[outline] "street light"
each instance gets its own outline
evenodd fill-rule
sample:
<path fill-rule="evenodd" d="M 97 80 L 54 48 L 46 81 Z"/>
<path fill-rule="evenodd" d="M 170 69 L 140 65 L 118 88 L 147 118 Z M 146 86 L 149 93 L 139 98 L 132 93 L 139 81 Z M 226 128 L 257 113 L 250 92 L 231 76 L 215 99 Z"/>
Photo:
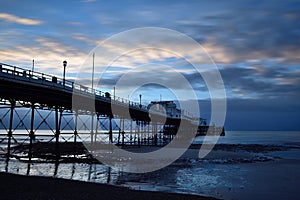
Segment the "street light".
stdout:
<path fill-rule="evenodd" d="M 63 61 L 63 65 L 64 69 L 63 74 L 63 86 L 65 86 L 65 74 L 67 63 L 67 61 Z"/>
<path fill-rule="evenodd" d="M 32 69 L 31 76 L 33 76 L 34 68 L 34 58 L 32 61 Z"/>
<path fill-rule="evenodd" d="M 141 99 L 142 95 L 141 94 L 139 95 L 140 99 L 140 103 L 139 107 L 141 108 L 142 107 L 141 103 Z"/>

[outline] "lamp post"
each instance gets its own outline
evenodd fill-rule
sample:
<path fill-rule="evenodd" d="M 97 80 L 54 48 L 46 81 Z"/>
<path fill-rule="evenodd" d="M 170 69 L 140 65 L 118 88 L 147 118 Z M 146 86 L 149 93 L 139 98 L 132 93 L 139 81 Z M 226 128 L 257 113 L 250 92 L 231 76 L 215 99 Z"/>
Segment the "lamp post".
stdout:
<path fill-rule="evenodd" d="M 116 90 L 114 85 L 113 89 L 114 101 L 115 99 L 115 90 Z"/>
<path fill-rule="evenodd" d="M 63 86 L 65 86 L 65 74 L 67 63 L 67 61 L 63 61 L 63 65 L 64 69 L 63 74 Z"/>
<path fill-rule="evenodd" d="M 32 61 L 32 69 L 31 76 L 33 76 L 34 68 L 34 58 Z"/>
<path fill-rule="evenodd" d="M 142 107 L 141 103 L 141 99 L 142 95 L 140 93 L 139 97 L 140 99 L 140 103 L 139 107 L 141 108 Z"/>

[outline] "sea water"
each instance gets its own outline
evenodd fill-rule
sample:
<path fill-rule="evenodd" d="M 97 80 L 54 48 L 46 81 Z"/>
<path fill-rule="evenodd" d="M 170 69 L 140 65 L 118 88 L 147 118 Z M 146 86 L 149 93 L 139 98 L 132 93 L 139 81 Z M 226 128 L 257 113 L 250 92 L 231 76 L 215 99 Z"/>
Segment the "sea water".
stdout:
<path fill-rule="evenodd" d="M 300 141 L 300 131 L 226 131 L 226 135 L 225 136 L 221 136 L 215 137 L 217 136 L 199 137 L 195 138 L 194 143 L 202 144 L 205 140 L 205 142 L 210 144 L 214 142 L 217 137 L 217 144 L 264 144 L 268 145 L 275 144 L 284 144 L 299 143 Z"/>

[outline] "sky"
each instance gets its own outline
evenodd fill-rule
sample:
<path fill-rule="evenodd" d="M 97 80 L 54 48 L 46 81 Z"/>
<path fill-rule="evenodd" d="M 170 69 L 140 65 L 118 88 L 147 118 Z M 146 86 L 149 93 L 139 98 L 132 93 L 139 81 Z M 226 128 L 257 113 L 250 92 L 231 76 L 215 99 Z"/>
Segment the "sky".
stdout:
<path fill-rule="evenodd" d="M 96 52 L 96 78 L 102 69 L 107 69 L 96 85 L 99 90 L 111 92 L 123 75 L 130 72 L 141 80 L 149 79 L 149 77 L 162 77 L 173 87 L 184 95 L 186 90 L 176 79 L 176 74 L 180 73 L 192 87 L 199 101 L 201 116 L 209 119 L 211 115 L 211 94 L 205 81 L 205 74 L 210 74 L 210 69 L 216 67 L 220 74 L 225 88 L 227 104 L 225 126 L 226 130 L 300 130 L 300 1 L 291 0 L 281 1 L 274 0 L 264 1 L 248 0 L 242 1 L 238 0 L 226 1 L 199 0 L 181 1 L 176 0 L 156 1 L 132 0 L 122 1 L 80 0 L 68 1 L 32 1 L 0 0 L 0 62 L 31 69 L 33 58 L 35 62 L 35 70 L 62 77 L 62 60 L 68 60 L 67 79 L 78 80 L 90 86 L 91 62 L 91 53 Z M 116 95 L 139 102 L 139 93 L 143 96 L 142 103 L 147 104 L 152 100 L 173 100 L 176 96 L 169 89 L 158 84 L 149 84 L 136 89 L 133 82 L 124 82 L 116 87 Z M 201 45 L 205 51 L 200 52 L 180 40 L 170 39 L 166 36 L 152 34 L 132 35 L 121 40 L 106 41 L 114 36 L 132 29 L 140 29 L 146 27 L 158 27 L 174 31 L 192 39 Z M 123 54 L 110 64 L 103 62 L 104 56 L 119 55 L 141 38 L 146 45 L 150 41 L 158 41 L 155 48 L 137 50 Z M 204 69 L 200 75 L 190 63 L 196 62 Z M 173 70 L 168 70 L 163 66 L 170 66 Z M 184 98 L 185 102 L 190 98 Z M 189 58 L 189 62 L 184 58 Z"/>

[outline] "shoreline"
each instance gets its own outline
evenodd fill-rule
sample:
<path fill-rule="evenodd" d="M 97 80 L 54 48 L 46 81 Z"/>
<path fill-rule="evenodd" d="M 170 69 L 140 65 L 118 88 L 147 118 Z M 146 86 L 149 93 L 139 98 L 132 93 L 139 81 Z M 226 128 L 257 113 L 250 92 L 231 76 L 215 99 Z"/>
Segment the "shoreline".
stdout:
<path fill-rule="evenodd" d="M 183 200 L 212 200 L 217 198 L 196 195 L 175 193 L 171 193 L 151 191 L 132 190 L 128 188 L 119 186 L 105 184 L 95 183 L 73 180 L 68 180 L 59 178 L 35 176 L 15 175 L 17 174 L 6 173 L 0 172 L 0 181 L 1 199 L 107 199 L 107 200 L 111 199 L 134 200 L 134 199 L 141 200 L 145 199 L 158 200 L 162 199 Z"/>
<path fill-rule="evenodd" d="M 182 160 L 191 159 L 204 160 L 218 158 L 218 159 L 223 158 L 227 156 L 237 158 L 237 157 L 242 158 L 249 158 L 254 155 L 258 155 L 267 154 L 271 152 L 280 151 L 288 151 L 294 149 L 300 149 L 300 143 L 290 143 L 288 144 L 216 144 L 206 156 L 202 158 L 197 157 L 200 149 L 205 150 L 206 148 L 210 148 L 210 144 L 192 144 L 185 152 L 182 156 L 175 161 L 175 163 Z M 73 152 L 73 143 L 66 143 L 60 145 L 60 150 L 57 157 L 55 149 L 55 143 L 38 143 L 32 146 L 32 158 L 35 160 L 40 160 L 37 162 L 48 162 L 73 163 L 92 163 L 101 164 L 98 159 L 94 157 L 92 153 L 88 152 L 87 148 L 81 143 L 77 143 L 77 150 Z M 146 153 L 156 151 L 163 147 L 161 146 L 123 146 L 125 147 L 120 147 L 121 149 L 135 153 Z M 28 152 L 29 146 L 24 144 L 21 148 L 17 146 L 11 148 L 17 153 L 9 157 L 14 158 L 26 162 L 35 162 L 28 160 Z M 105 151 L 110 148 L 106 148 L 103 155 L 108 154 L 108 157 L 112 155 L 110 151 L 106 154 Z M 6 154 L 1 154 L 0 157 L 6 158 Z M 177 148 L 170 147 L 170 149 L 176 151 Z"/>
<path fill-rule="evenodd" d="M 104 182 L 85 182 L 85 179 L 68 179 L 68 173 L 64 176 L 57 178 L 36 174 L 26 176 L 26 168 L 34 171 L 41 167 L 45 170 L 55 171 L 60 173 L 68 171 L 70 168 L 70 173 L 80 175 L 80 172 L 88 172 L 86 166 L 96 166 L 100 165 L 100 171 L 102 170 L 100 162 L 93 162 L 88 158 L 83 162 L 75 162 L 81 160 L 63 159 L 56 163 L 51 160 L 38 160 L 30 162 L 17 159 L 7 164 L 18 173 L 22 171 L 23 175 L 15 175 L 14 170 L 8 170 L 9 173 L 0 173 L 0 190 L 5 191 L 2 197 L 6 199 L 100 199 L 146 199 L 215 199 L 210 197 L 225 199 L 235 197 L 246 199 L 251 199 L 252 195 L 251 191 L 256 191 L 261 195 L 265 197 L 274 197 L 280 195 L 295 197 L 298 194 L 295 188 L 300 179 L 298 171 L 300 150 L 300 143 L 286 143 L 284 144 L 217 144 L 209 154 L 204 158 L 198 158 L 199 148 L 202 146 L 198 144 L 193 145 L 177 160 L 165 169 L 163 169 L 159 172 L 153 172 L 149 174 L 139 175 L 124 173 L 123 175 L 117 174 L 117 178 L 112 181 L 106 182 L 106 176 Z M 125 149 L 138 153 L 143 153 L 159 149 L 161 147 L 136 147 L 130 146 Z M 69 145 L 62 145 L 62 146 L 66 154 L 71 150 Z M 96 176 L 98 180 L 102 181 L 102 176 L 92 171 L 90 175 Z M 50 164 L 50 168 L 39 165 L 40 161 Z M 278 176 L 288 176 L 289 178 L 280 177 L 280 182 L 276 181 Z M 282 188 L 285 185 L 293 185 L 294 187 Z M 110 177 L 110 170 L 103 174 L 105 174 Z M 194 179 L 198 181 L 187 182 L 185 181 Z M 260 178 L 264 176 L 265 182 Z M 272 193 L 274 189 L 279 192 Z M 18 168 L 21 161 L 22 167 Z M 117 173 L 112 172 L 112 177 Z M 78 164 L 69 165 L 74 162 Z M 71 171 L 73 166 L 75 172 Z M 117 183 L 113 182 L 116 180 L 120 181 Z M 119 198 L 113 195 L 118 194 Z M 257 184 L 257 188 L 252 186 Z M 102 195 L 107 192 L 107 196 Z M 176 179 L 176 185 L 173 184 Z M 26 195 L 24 196 L 18 194 L 18 193 Z M 83 175 L 86 179 L 88 176 Z M 51 143 L 48 147 L 52 147 Z M 194 175 L 192 179 L 190 175 Z M 76 174 L 75 169 L 78 170 Z"/>

